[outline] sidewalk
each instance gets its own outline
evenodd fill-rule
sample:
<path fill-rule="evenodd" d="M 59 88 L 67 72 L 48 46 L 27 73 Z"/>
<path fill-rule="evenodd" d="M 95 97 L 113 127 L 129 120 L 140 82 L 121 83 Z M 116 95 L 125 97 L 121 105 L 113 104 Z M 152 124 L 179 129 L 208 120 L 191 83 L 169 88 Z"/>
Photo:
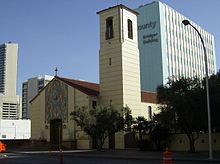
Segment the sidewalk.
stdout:
<path fill-rule="evenodd" d="M 147 152 L 135 150 L 106 150 L 99 152 L 101 151 L 91 150 L 69 150 L 67 151 L 63 151 L 65 157 L 66 156 L 84 157 L 87 158 L 102 158 L 127 159 L 154 160 L 161 160 L 162 162 L 163 156 L 163 152 Z M 199 152 L 195 153 L 181 152 L 173 152 L 173 158 L 171 158 L 175 161 L 190 161 L 205 162 L 210 161 L 208 158 L 208 152 Z M 61 153 L 58 151 L 10 151 L 15 153 L 30 154 L 56 154 Z M 214 159 L 211 161 L 215 163 L 220 163 L 220 152 L 218 151 L 219 152 L 214 152 Z"/>
<path fill-rule="evenodd" d="M 163 158 L 163 152 L 146 152 L 135 150 L 108 150 L 101 152 L 97 151 L 81 152 L 77 152 L 69 154 L 75 156 L 79 157 L 104 158 L 111 158 L 130 159 L 137 159 L 162 160 Z M 173 160 L 176 161 L 198 161 L 202 162 L 203 161 L 205 162 L 209 161 L 208 156 L 208 152 L 199 152 L 195 153 L 181 152 L 173 152 Z M 220 163 L 220 152 L 214 152 L 214 159 L 211 161 L 218 163 Z"/>

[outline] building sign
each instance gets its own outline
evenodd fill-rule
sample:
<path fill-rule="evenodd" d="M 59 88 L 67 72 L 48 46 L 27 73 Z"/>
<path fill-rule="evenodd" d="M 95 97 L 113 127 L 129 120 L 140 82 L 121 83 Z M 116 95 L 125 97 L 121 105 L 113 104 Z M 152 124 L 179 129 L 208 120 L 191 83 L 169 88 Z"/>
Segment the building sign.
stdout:
<path fill-rule="evenodd" d="M 138 30 L 150 29 L 154 29 L 156 26 L 156 21 L 151 22 L 153 21 L 151 21 L 147 23 L 142 25 L 138 26 Z"/>
<path fill-rule="evenodd" d="M 154 28 L 155 30 L 156 25 L 156 21 L 152 21 L 148 22 L 142 25 L 139 25 L 138 28 L 139 32 L 141 30 L 146 30 L 150 31 L 149 30 L 151 31 L 147 33 L 145 33 L 142 35 L 143 43 L 143 44 L 147 44 L 155 42 L 158 42 L 159 41 L 158 37 L 158 33 L 156 32 L 152 32 L 152 30 L 155 31 Z"/>
<path fill-rule="evenodd" d="M 154 34 L 144 35 L 143 36 L 143 44 L 146 44 L 154 42 L 158 42 L 158 37 L 157 39 L 158 33 L 152 33 Z"/>

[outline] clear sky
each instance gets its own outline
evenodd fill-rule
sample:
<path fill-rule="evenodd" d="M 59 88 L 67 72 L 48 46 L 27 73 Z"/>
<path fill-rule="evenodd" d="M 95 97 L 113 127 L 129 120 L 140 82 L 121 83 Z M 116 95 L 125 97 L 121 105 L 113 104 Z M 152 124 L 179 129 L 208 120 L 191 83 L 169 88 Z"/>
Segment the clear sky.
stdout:
<path fill-rule="evenodd" d="M 121 3 L 133 9 L 138 8 L 140 5 L 152 2 L 154 0 L 0 0 L 0 44 L 10 41 L 19 43 L 18 77 L 18 93 L 21 94 L 21 85 L 26 79 L 40 75 L 54 75 L 54 70 L 56 66 L 58 69 L 58 76 L 60 76 L 77 79 L 81 79 L 93 82 L 99 82 L 98 58 L 99 48 L 99 16 L 95 13 L 101 10 Z M 199 25 L 207 31 L 214 35 L 215 39 L 216 57 L 217 69 L 220 69 L 220 0 L 160 0 L 170 6 L 190 19 Z"/>

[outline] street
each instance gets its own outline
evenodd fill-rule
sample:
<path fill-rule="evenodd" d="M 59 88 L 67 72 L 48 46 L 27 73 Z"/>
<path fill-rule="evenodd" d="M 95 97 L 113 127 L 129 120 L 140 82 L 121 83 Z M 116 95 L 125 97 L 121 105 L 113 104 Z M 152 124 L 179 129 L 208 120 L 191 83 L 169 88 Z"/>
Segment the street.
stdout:
<path fill-rule="evenodd" d="M 78 157 L 74 155 L 70 154 L 65 154 L 63 160 L 65 164 L 73 163 L 76 164 L 147 164 L 145 163 L 154 164 L 161 164 L 163 160 L 143 159 L 128 159 L 122 158 L 124 159 L 107 157 L 102 158 L 96 157 Z M 60 158 L 59 154 L 29 154 L 11 153 L 7 153 L 3 154 L 7 156 L 2 156 L 0 158 L 0 163 L 3 164 L 52 164 L 59 164 L 60 162 Z M 175 161 L 172 163 L 179 164 L 196 164 L 203 163 L 203 164 L 210 163 L 214 163 L 212 162 L 206 161 L 208 162 L 202 161 L 183 161 L 179 160 L 181 161 Z"/>

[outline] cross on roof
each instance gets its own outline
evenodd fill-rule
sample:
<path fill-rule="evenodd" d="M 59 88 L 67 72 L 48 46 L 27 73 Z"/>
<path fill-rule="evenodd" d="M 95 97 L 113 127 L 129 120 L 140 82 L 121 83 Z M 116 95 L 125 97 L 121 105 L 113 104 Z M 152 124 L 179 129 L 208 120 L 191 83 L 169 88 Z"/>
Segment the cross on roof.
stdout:
<path fill-rule="evenodd" d="M 56 66 L 55 71 L 55 77 L 57 77 L 57 74 L 58 70 Z"/>

